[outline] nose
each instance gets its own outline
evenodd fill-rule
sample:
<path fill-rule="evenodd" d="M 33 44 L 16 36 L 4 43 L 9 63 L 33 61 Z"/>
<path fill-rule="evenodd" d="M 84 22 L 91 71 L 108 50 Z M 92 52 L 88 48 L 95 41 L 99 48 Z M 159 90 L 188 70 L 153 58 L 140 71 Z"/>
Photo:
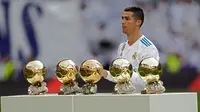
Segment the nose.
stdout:
<path fill-rule="evenodd" d="M 126 24 L 125 23 L 125 20 L 123 18 L 121 21 L 122 25 Z"/>

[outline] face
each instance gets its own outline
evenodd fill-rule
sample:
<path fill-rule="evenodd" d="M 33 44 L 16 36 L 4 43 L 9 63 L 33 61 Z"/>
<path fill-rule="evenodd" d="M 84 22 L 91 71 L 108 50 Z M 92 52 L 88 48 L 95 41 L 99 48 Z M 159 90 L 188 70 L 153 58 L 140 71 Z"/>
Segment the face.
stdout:
<path fill-rule="evenodd" d="M 122 29 L 123 33 L 127 34 L 131 34 L 129 33 L 134 32 L 134 30 L 138 27 L 140 27 L 141 21 L 142 20 L 137 20 L 134 16 L 132 12 L 126 11 L 124 11 L 122 15 L 122 22 L 121 20 L 122 24 Z"/>

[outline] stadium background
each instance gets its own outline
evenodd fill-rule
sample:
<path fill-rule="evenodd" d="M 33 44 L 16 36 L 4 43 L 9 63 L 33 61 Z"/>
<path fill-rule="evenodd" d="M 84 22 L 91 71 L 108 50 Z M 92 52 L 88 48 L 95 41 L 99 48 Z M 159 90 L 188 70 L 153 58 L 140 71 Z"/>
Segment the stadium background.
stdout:
<path fill-rule="evenodd" d="M 121 13 L 124 7 L 134 5 L 142 7 L 145 12 L 145 21 L 143 26 L 141 29 L 143 34 L 153 41 L 160 53 L 161 62 L 163 66 L 163 74 L 161 78 L 168 91 L 166 92 L 182 92 L 191 91 L 200 92 L 200 17 L 200 9 L 199 0 L 194 1 L 190 0 L 0 0 L 0 96 L 17 95 L 27 94 L 27 89 L 29 85 L 22 75 L 22 70 L 25 64 L 31 60 L 37 59 L 43 62 L 48 69 L 48 72 L 46 80 L 48 84 L 49 93 L 54 93 L 58 92 L 60 84 L 54 74 L 56 64 L 63 59 L 71 59 L 79 66 L 84 60 L 96 57 L 104 66 L 104 68 L 108 69 L 109 65 L 116 55 L 117 48 L 120 42 L 126 40 L 126 36 L 121 33 L 121 26 L 120 22 L 121 18 Z M 112 92 L 114 84 L 102 78 L 98 84 L 99 90 L 98 92 Z M 78 77 L 78 81 L 81 86 L 84 82 Z"/>

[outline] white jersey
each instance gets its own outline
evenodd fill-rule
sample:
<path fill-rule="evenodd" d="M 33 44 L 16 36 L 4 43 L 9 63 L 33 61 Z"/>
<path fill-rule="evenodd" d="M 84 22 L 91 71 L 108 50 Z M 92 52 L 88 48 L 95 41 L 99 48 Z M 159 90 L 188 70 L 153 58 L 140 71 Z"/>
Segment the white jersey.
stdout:
<path fill-rule="evenodd" d="M 132 64 L 134 72 L 131 78 L 131 82 L 133 83 L 136 88 L 136 92 L 141 92 L 142 88 L 143 90 L 145 86 L 145 83 L 141 78 L 137 70 L 138 70 L 139 64 L 143 59 L 150 57 L 157 58 L 155 59 L 159 60 L 159 54 L 157 49 L 155 45 L 148 39 L 143 35 L 134 43 L 130 47 L 127 40 L 126 42 L 120 44 L 118 50 L 118 58 L 124 58 L 126 59 Z M 108 70 L 108 76 L 105 78 L 107 79 L 113 82 L 115 82 L 114 81 L 111 76 Z"/>

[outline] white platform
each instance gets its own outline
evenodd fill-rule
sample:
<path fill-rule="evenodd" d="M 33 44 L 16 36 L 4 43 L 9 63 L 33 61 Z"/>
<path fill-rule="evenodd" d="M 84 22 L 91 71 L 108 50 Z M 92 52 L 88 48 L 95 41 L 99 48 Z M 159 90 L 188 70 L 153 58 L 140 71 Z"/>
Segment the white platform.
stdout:
<path fill-rule="evenodd" d="M 29 95 L 15 96 L 11 96 L 1 97 L 1 106 L 2 112 L 198 112 L 197 101 L 197 94 L 195 93 L 163 93 L 165 94 L 149 95 L 134 94 L 124 95 L 103 94 L 89 95 L 66 95 L 64 96 L 52 95 L 30 96 Z"/>

